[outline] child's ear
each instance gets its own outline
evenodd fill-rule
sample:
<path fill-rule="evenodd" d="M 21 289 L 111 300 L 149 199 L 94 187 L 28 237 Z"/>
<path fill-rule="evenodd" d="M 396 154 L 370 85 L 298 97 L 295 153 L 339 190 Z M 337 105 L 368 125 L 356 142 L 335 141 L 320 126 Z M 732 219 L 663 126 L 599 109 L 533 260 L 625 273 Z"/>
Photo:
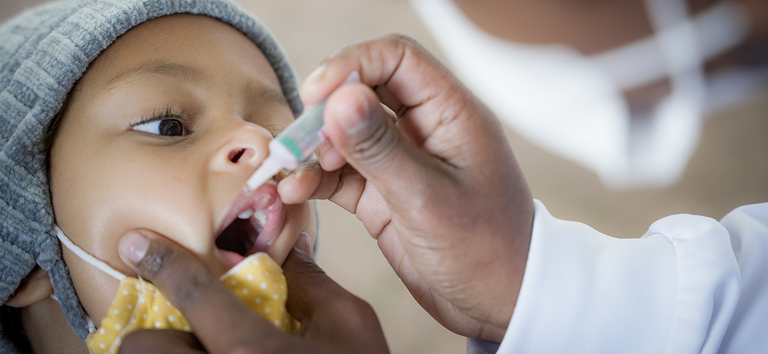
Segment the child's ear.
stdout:
<path fill-rule="evenodd" d="M 16 292 L 4 303 L 8 306 L 18 308 L 25 307 L 47 298 L 54 292 L 47 272 L 38 266 L 37 265 L 22 282 Z"/>

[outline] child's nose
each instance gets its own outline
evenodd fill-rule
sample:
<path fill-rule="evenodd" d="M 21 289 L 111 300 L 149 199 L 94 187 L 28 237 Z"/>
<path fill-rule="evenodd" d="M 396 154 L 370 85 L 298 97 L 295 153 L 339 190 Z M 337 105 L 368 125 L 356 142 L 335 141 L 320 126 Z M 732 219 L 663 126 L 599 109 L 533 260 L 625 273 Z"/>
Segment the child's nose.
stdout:
<path fill-rule="evenodd" d="M 232 130 L 224 142 L 215 153 L 210 163 L 211 170 L 216 173 L 233 173 L 244 174 L 247 179 L 247 174 L 254 171 L 268 155 L 268 144 L 272 137 L 265 129 L 251 124 L 244 124 Z"/>

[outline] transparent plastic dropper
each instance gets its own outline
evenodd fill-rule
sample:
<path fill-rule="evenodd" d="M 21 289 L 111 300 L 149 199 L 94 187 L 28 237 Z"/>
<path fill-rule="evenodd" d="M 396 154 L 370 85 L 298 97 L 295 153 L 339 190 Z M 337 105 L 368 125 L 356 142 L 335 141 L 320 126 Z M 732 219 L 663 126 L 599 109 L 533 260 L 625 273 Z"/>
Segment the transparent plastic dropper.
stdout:
<path fill-rule="evenodd" d="M 248 180 L 245 189 L 253 190 L 259 187 L 282 169 L 294 170 L 300 162 L 305 161 L 325 139 L 322 130 L 324 126 L 323 115 L 327 97 L 302 114 L 291 124 L 279 134 L 268 144 L 269 154 L 260 166 Z M 359 72 L 354 71 L 342 85 L 353 82 L 360 82 Z"/>

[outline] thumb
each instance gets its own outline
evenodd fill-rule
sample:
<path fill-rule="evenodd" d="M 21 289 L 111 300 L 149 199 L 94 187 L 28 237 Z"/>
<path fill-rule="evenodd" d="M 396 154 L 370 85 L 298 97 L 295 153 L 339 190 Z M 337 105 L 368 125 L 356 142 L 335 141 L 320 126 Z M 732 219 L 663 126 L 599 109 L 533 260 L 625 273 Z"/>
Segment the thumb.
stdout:
<path fill-rule="evenodd" d="M 410 142 L 396 124 L 396 119 L 384 110 L 375 92 L 365 84 L 348 84 L 341 87 L 328 98 L 325 109 L 325 118 L 326 131 L 335 149 L 367 180 L 373 183 L 386 198 L 390 199 L 399 195 L 410 193 L 404 189 L 402 181 L 410 181 L 410 185 L 417 185 L 434 180 L 434 169 L 440 168 L 433 157 Z"/>
<path fill-rule="evenodd" d="M 301 324 L 300 335 L 306 338 L 336 344 L 344 344 L 353 350 L 341 352 L 369 353 L 380 352 L 388 353 L 387 346 L 380 324 L 374 310 L 367 302 L 348 292 L 330 278 L 319 268 L 310 255 L 298 245 L 289 254 L 283 266 L 285 276 L 287 281 L 289 296 L 287 302 L 287 309 Z"/>

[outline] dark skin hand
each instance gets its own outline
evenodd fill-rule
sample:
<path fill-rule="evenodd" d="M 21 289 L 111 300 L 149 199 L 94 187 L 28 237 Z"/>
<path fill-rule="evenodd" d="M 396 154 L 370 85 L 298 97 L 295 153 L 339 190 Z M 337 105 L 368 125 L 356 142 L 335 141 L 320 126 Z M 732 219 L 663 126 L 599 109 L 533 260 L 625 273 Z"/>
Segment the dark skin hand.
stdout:
<path fill-rule="evenodd" d="M 533 199 L 497 118 L 430 53 L 413 39 L 400 35 L 390 35 L 344 47 L 325 60 L 319 69 L 302 83 L 301 96 L 309 106 L 330 94 L 325 106 L 324 121 L 329 140 L 317 149 L 320 165 L 308 166 L 282 180 L 277 188 L 282 200 L 289 204 L 302 202 L 307 199 L 327 199 L 355 214 L 378 244 L 383 255 L 420 305 L 447 329 L 466 337 L 499 343 L 506 332 L 521 286 L 530 243 L 534 212 Z M 353 71 L 360 72 L 361 82 L 339 86 Z M 382 108 L 382 103 L 394 112 L 394 117 Z"/>
<path fill-rule="evenodd" d="M 130 233 L 121 241 L 120 252 L 123 261 L 142 277 L 152 282 L 183 313 L 194 329 L 194 334 L 170 330 L 145 330 L 133 332 L 126 337 L 120 349 L 120 353 L 351 353 L 389 353 L 388 348 L 376 315 L 370 305 L 345 290 L 327 276 L 315 263 L 311 255 L 311 247 L 307 239 L 301 237 L 283 265 L 288 287 L 287 311 L 302 324 L 300 331 L 290 336 L 279 331 L 264 318 L 247 308 L 201 261 L 181 247 L 166 238 L 148 231 Z M 146 252 L 136 247 L 142 237 L 148 240 Z M 131 237 L 131 242 L 124 242 Z"/>

